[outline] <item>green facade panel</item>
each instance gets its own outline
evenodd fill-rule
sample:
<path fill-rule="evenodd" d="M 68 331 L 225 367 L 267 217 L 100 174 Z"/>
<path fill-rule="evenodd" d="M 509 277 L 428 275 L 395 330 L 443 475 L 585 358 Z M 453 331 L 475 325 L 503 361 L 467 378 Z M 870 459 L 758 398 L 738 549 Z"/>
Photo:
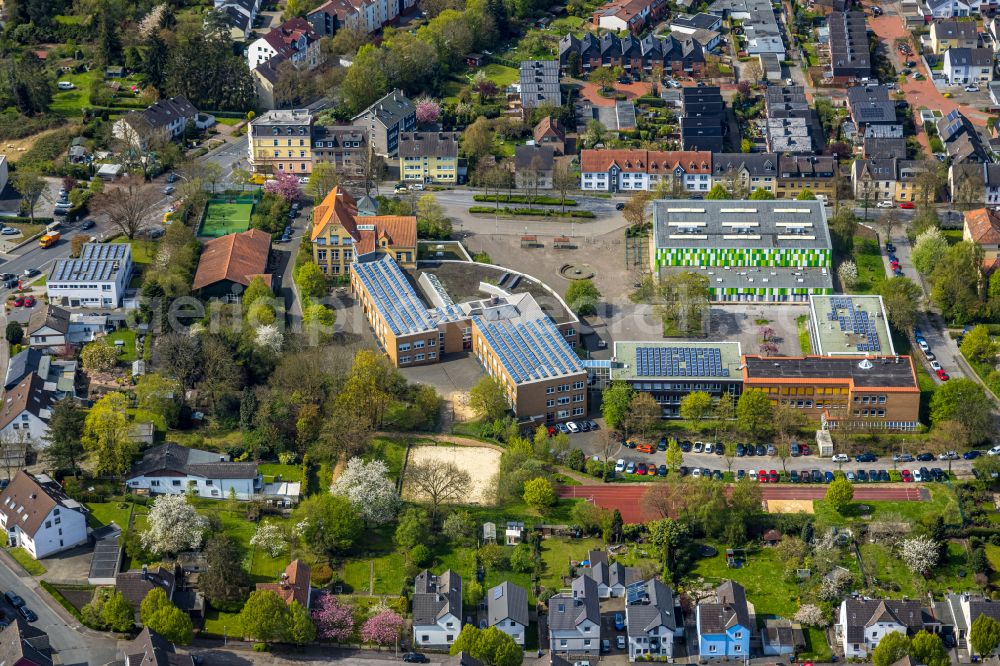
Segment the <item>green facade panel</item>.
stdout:
<path fill-rule="evenodd" d="M 821 267 L 830 268 L 832 264 L 831 251 L 827 249 L 809 248 L 783 248 L 779 249 L 749 248 L 656 248 L 654 270 L 663 267 L 694 267 L 698 266 L 717 267 Z"/>

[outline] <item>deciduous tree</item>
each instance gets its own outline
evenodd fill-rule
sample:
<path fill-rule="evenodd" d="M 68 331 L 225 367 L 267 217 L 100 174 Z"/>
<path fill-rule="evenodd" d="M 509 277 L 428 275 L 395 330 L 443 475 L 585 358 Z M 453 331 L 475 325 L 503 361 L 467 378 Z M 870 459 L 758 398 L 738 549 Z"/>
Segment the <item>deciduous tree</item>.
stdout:
<path fill-rule="evenodd" d="M 766 393 L 756 390 L 747 390 L 742 393 L 736 407 L 736 416 L 739 429 L 750 437 L 757 439 L 769 431 L 771 426 L 773 414 L 773 407 Z"/>
<path fill-rule="evenodd" d="M 385 609 L 365 621 L 359 633 L 362 642 L 370 644 L 383 645 L 392 645 L 398 638 L 404 628 L 405 622 L 401 616 L 392 610 Z"/>
<path fill-rule="evenodd" d="M 81 352 L 81 361 L 85 370 L 96 372 L 110 372 L 117 366 L 119 355 L 117 348 L 108 343 L 106 339 L 102 338 L 86 344 Z"/>
<path fill-rule="evenodd" d="M 925 630 L 921 630 L 911 639 L 909 653 L 914 663 L 926 666 L 949 666 L 951 661 L 945 649 L 941 638 L 938 634 L 929 632 Z"/>
<path fill-rule="evenodd" d="M 358 513 L 347 498 L 337 495 L 327 495 L 322 494 L 311 496 L 301 503 L 293 513 L 296 529 L 304 544 L 316 554 L 328 556 L 349 551 L 363 531 L 363 525 Z"/>
<path fill-rule="evenodd" d="M 279 641 L 287 637 L 288 608 L 284 600 L 275 592 L 271 590 L 257 590 L 251 594 L 239 615 L 240 626 L 244 636 L 253 640 L 264 643 Z"/>
<path fill-rule="evenodd" d="M 441 503 L 455 502 L 460 498 L 465 497 L 470 490 L 472 481 L 469 472 L 452 463 L 421 462 L 408 465 L 405 483 L 415 490 L 417 494 L 431 503 L 433 515 L 437 515 Z"/>
<path fill-rule="evenodd" d="M 639 432 L 645 440 L 651 428 L 662 419 L 662 409 L 653 397 L 648 392 L 636 392 L 633 396 L 629 408 L 629 429 Z"/>
<path fill-rule="evenodd" d="M 366 462 L 360 458 L 350 458 L 346 467 L 331 488 L 331 494 L 346 496 L 367 523 L 380 524 L 390 522 L 395 519 L 401 502 L 394 483 L 390 477 L 388 467 L 383 461 L 377 459 Z"/>
<path fill-rule="evenodd" d="M 39 171 L 29 168 L 23 168 L 16 171 L 11 175 L 10 180 L 11 186 L 21 195 L 23 203 L 29 215 L 30 219 L 34 222 L 34 212 L 38 201 L 46 190 L 47 185 Z"/>
<path fill-rule="evenodd" d="M 91 201 L 91 209 L 96 213 L 106 215 L 111 226 L 131 240 L 135 238 L 147 225 L 149 221 L 155 217 L 154 212 L 160 204 L 161 196 L 152 185 L 147 185 L 141 177 L 127 176 L 114 185 L 105 188 L 103 192 L 95 195 Z"/>
<path fill-rule="evenodd" d="M 914 574 L 921 575 L 929 571 L 937 565 L 939 558 L 939 551 L 938 544 L 928 536 L 916 536 L 902 541 L 900 547 L 900 557 L 906 565 Z"/>
<path fill-rule="evenodd" d="M 825 498 L 832 508 L 839 513 L 843 513 L 851 503 L 853 501 L 854 491 L 853 485 L 844 476 L 838 475 L 828 487 Z"/>
<path fill-rule="evenodd" d="M 469 407 L 480 416 L 489 421 L 493 421 L 502 418 L 511 408 L 505 388 L 497 379 L 489 375 L 484 375 L 469 391 Z"/>
<path fill-rule="evenodd" d="M 134 612 L 132 608 L 126 600 L 121 592 L 114 592 L 107 600 L 104 605 L 102 610 L 101 617 L 104 623 L 110 630 L 122 633 L 131 631 L 134 627 Z"/>
<path fill-rule="evenodd" d="M 968 435 L 970 443 L 982 442 L 991 433 L 992 421 L 990 404 L 982 387 L 971 379 L 959 378 L 945 383 L 936 390 L 931 400 L 930 407 L 931 423 L 935 424 L 947 421 L 957 421 L 964 427 Z"/>
<path fill-rule="evenodd" d="M 600 301 L 601 293 L 590 279 L 571 280 L 566 292 L 566 301 L 575 314 L 583 316 L 596 314 L 596 304 Z"/>
<path fill-rule="evenodd" d="M 919 303 L 922 293 L 922 289 L 907 277 L 892 277 L 880 283 L 878 290 L 883 299 L 889 322 L 896 330 L 902 332 L 909 331 L 916 322 Z"/>
<path fill-rule="evenodd" d="M 627 420 L 634 391 L 628 383 L 623 381 L 613 381 L 610 387 L 603 392 L 602 401 L 602 414 L 608 427 L 618 430 L 627 426 Z"/>
<path fill-rule="evenodd" d="M 713 400 L 709 393 L 702 391 L 693 391 L 685 396 L 681 401 L 679 409 L 681 417 L 688 420 L 699 422 L 706 418 L 712 413 L 713 407 Z"/>
<path fill-rule="evenodd" d="M 549 480 L 543 477 L 538 477 L 525 482 L 523 498 L 526 503 L 538 510 L 544 510 L 556 503 L 557 499 L 554 488 Z"/>
<path fill-rule="evenodd" d="M 186 550 L 195 550 L 201 547 L 204 532 L 209 526 L 206 518 L 198 514 L 194 506 L 190 504 L 184 495 L 159 495 L 154 501 L 148 517 L 147 528 L 140 533 L 143 547 L 152 553 L 161 554 L 176 554 Z"/>
<path fill-rule="evenodd" d="M 1000 644 L 1000 622 L 991 617 L 984 612 L 974 620 L 971 627 L 969 635 L 969 642 L 975 654 L 985 657 L 993 653 Z"/>
<path fill-rule="evenodd" d="M 883 636 L 872 653 L 872 660 L 875 666 L 890 666 L 904 657 L 908 654 L 910 646 L 910 641 L 905 633 L 892 631 Z"/>
<path fill-rule="evenodd" d="M 458 637 L 450 648 L 450 654 L 454 655 L 464 652 L 481 662 L 486 666 L 521 666 L 523 659 L 523 649 L 516 644 L 511 636 L 495 627 L 490 627 L 481 630 L 473 625 L 466 625 L 462 629 Z"/>
<path fill-rule="evenodd" d="M 96 473 L 113 475 L 124 474 L 131 466 L 133 456 L 137 450 L 137 445 L 129 436 L 129 426 L 126 414 L 128 405 L 125 396 L 118 392 L 110 392 L 96 402 L 85 418 L 82 441 L 86 450 L 94 454 Z"/>
<path fill-rule="evenodd" d="M 317 635 L 321 640 L 345 643 L 351 639 L 354 629 L 354 619 L 351 607 L 340 604 L 336 596 L 330 593 L 323 593 L 312 603 L 312 619 L 316 627 Z"/>

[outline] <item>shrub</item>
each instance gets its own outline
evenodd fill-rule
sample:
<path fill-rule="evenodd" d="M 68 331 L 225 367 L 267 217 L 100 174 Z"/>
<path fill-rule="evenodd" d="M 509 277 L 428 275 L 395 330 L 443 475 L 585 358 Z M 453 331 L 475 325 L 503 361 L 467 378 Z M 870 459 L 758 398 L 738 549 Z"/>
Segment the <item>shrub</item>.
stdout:
<path fill-rule="evenodd" d="M 409 553 L 409 560 L 415 565 L 419 567 L 424 567 L 431 561 L 431 553 L 428 547 L 423 544 L 418 544 L 411 549 Z"/>
<path fill-rule="evenodd" d="M 474 201 L 481 202 L 492 202 L 526 204 L 545 205 L 559 205 L 574 206 L 578 205 L 576 201 L 571 199 L 562 199 L 557 197 L 543 196 L 516 195 L 476 194 L 473 198 Z"/>
<path fill-rule="evenodd" d="M 315 566 L 312 570 L 311 578 L 313 582 L 320 586 L 323 586 L 329 584 L 333 578 L 334 573 L 331 567 L 327 564 L 323 563 Z"/>

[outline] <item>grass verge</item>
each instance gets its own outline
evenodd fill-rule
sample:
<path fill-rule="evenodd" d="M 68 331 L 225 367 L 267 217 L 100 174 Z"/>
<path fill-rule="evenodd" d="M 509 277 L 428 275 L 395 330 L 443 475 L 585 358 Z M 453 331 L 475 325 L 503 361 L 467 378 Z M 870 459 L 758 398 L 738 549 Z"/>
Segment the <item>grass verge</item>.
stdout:
<path fill-rule="evenodd" d="M 43 565 L 33 558 L 25 549 L 18 547 L 8 549 L 8 553 L 32 576 L 39 576 L 44 575 L 47 571 Z"/>

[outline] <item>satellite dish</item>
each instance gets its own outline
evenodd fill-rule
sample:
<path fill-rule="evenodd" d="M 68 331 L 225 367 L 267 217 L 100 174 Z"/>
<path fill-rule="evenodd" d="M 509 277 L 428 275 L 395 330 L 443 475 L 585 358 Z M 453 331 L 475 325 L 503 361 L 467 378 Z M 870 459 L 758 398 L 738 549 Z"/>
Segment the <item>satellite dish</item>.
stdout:
<path fill-rule="evenodd" d="M 867 358 L 862 360 L 858 363 L 858 367 L 865 370 L 870 369 L 874 366 Z"/>

